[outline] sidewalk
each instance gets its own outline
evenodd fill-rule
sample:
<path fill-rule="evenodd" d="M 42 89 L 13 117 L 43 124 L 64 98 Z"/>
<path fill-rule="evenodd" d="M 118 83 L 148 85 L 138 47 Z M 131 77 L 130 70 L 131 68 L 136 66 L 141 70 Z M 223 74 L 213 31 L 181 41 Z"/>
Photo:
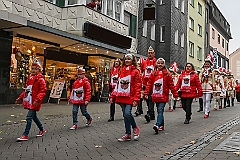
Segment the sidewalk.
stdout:
<path fill-rule="evenodd" d="M 143 115 L 136 117 L 136 121 L 141 130 L 139 141 L 121 142 L 117 142 L 117 139 L 124 135 L 124 126 L 123 119 L 120 107 L 116 105 L 116 112 L 115 121 L 111 122 L 107 122 L 109 115 L 109 103 L 98 102 L 92 103 L 88 106 L 88 110 L 94 119 L 91 127 L 85 127 L 86 119 L 79 114 L 79 128 L 74 131 L 68 129 L 72 126 L 72 119 L 71 115 L 72 105 L 67 105 L 64 101 L 61 105 L 51 104 L 44 104 L 38 114 L 39 117 L 47 130 L 47 133 L 42 137 L 35 138 L 38 130 L 34 122 L 29 135 L 29 140 L 25 142 L 16 142 L 16 139 L 22 134 L 26 124 L 24 121 L 26 116 L 27 111 L 20 106 L 14 105 L 0 106 L 0 159 L 26 160 L 30 159 L 59 160 L 71 159 L 116 160 L 126 159 L 135 160 L 179 159 L 183 160 L 188 159 L 195 160 L 230 159 L 228 160 L 240 159 L 239 155 L 233 153 L 235 152 L 212 151 L 233 132 L 239 132 L 240 112 L 240 105 L 236 104 L 232 107 L 216 111 L 211 111 L 211 116 L 207 119 L 203 118 L 204 113 L 198 113 L 198 103 L 194 102 L 192 109 L 193 115 L 189 125 L 184 125 L 184 113 L 181 108 L 177 108 L 172 112 L 168 112 L 168 105 L 166 105 L 164 114 L 165 122 L 165 130 L 156 135 L 152 128 L 156 121 L 146 123 Z M 189 144 L 195 139 L 195 144 Z M 146 113 L 146 107 L 144 107 L 144 113 Z"/>

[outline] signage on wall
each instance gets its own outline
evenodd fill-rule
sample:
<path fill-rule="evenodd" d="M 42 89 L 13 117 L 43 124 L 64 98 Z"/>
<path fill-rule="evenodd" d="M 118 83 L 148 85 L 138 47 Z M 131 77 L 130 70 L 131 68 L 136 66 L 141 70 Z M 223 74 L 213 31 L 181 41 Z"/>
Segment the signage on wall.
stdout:
<path fill-rule="evenodd" d="M 63 80 L 55 80 L 51 91 L 50 96 L 52 98 L 61 98 L 62 92 L 64 87 L 65 81 Z"/>
<path fill-rule="evenodd" d="M 213 48 L 213 53 L 212 51 L 213 57 L 213 61 L 214 65 L 217 65 L 218 63 L 218 53 L 217 48 Z"/>

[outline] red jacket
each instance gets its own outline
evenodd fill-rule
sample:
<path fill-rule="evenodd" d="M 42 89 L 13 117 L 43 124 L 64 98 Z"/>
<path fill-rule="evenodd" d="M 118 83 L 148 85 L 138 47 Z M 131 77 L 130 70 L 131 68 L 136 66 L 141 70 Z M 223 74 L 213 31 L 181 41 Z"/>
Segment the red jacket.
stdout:
<path fill-rule="evenodd" d="M 179 90 L 180 88 L 181 94 L 181 98 L 190 98 L 201 97 L 203 94 L 202 87 L 199 78 L 198 74 L 193 71 L 188 72 L 184 70 L 183 70 L 180 76 L 176 85 L 176 90 Z M 190 80 L 191 81 L 187 80 L 190 76 Z M 185 84 L 187 84 L 186 86 L 182 86 Z M 186 79 L 184 82 L 185 77 Z M 190 81 L 190 85 L 189 83 Z"/>
<path fill-rule="evenodd" d="M 112 67 L 110 71 L 110 78 L 108 92 L 112 92 L 115 87 L 115 85 L 114 87 L 112 83 L 111 83 L 113 76 L 117 76 L 115 75 L 119 74 L 120 68 L 122 67 L 118 66 L 120 67 Z"/>
<path fill-rule="evenodd" d="M 147 84 L 146 89 L 144 92 L 144 95 L 149 95 L 150 91 L 153 90 L 155 79 L 159 76 L 159 72 L 162 71 L 162 78 L 163 82 L 162 87 L 162 96 L 161 98 L 152 96 L 152 101 L 155 102 L 165 102 L 165 103 L 169 101 L 169 88 L 176 99 L 178 96 L 178 94 L 176 90 L 175 89 L 171 73 L 165 68 L 164 69 L 155 71 L 150 75 L 149 80 Z"/>
<path fill-rule="evenodd" d="M 239 84 L 235 86 L 235 88 L 236 92 L 240 92 L 240 82 Z"/>
<path fill-rule="evenodd" d="M 78 79 L 73 83 L 72 88 L 72 92 L 70 98 L 71 99 L 69 101 L 73 104 L 80 104 L 85 105 L 85 101 L 86 101 L 90 102 L 91 96 L 91 86 L 88 78 L 86 77 L 82 78 L 84 79 Z M 83 87 L 84 92 L 84 96 L 82 100 L 76 100 L 73 98 L 73 94 L 74 94 L 76 93 L 72 93 L 76 91 L 74 90 L 79 88 L 82 87 Z"/>
<path fill-rule="evenodd" d="M 146 77 L 145 74 L 146 67 L 149 65 L 153 65 L 155 69 L 156 63 L 156 58 L 153 58 L 151 61 L 148 57 L 148 59 L 143 61 L 140 68 L 142 75 L 143 86 L 146 86 L 148 81 L 149 77 Z"/>
<path fill-rule="evenodd" d="M 120 96 L 111 94 L 110 97 L 110 98 L 115 99 L 116 97 L 116 103 L 130 104 L 131 106 L 133 103 L 133 101 L 139 102 L 141 97 L 142 86 L 142 82 L 139 70 L 134 66 L 132 66 L 131 69 L 131 73 L 130 90 L 130 97 Z M 122 68 L 119 73 L 119 76 L 120 78 L 123 73 L 122 72 Z M 125 65 L 124 67 L 126 67 Z M 119 81 L 118 83 L 120 83 Z"/>
<path fill-rule="evenodd" d="M 42 102 L 43 99 L 46 94 L 47 88 L 46 90 L 46 85 L 44 77 L 41 73 L 39 73 L 33 76 L 34 75 L 31 75 L 29 76 L 26 82 L 26 86 L 31 85 L 29 84 L 30 82 L 30 77 L 35 79 L 33 83 L 32 90 L 32 104 L 35 101 L 39 104 L 36 106 L 33 105 L 29 107 L 25 107 L 26 109 L 30 109 L 34 110 L 39 111 L 41 106 Z M 21 100 L 25 97 L 25 91 L 23 91 L 20 95 L 18 99 Z"/>

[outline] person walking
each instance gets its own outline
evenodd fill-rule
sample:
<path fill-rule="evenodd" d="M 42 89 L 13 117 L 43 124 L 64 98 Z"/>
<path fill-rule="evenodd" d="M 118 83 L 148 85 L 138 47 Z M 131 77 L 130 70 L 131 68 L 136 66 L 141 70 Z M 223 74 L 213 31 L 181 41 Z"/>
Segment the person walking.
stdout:
<path fill-rule="evenodd" d="M 41 73 L 42 66 L 41 61 L 40 59 L 36 58 L 33 61 L 31 69 L 31 73 L 26 82 L 26 87 L 24 92 L 22 92 L 15 102 L 16 104 L 20 102 L 22 99 L 22 104 L 26 110 L 27 109 L 28 109 L 28 113 L 26 117 L 27 124 L 25 130 L 23 134 L 20 138 L 17 138 L 18 141 L 27 141 L 28 139 L 28 135 L 30 131 L 32 123 L 32 119 L 35 122 L 38 127 L 40 131 L 37 135 L 37 137 L 42 137 L 43 135 L 46 131 L 43 126 L 37 115 L 37 111 L 39 111 L 41 107 L 42 101 L 45 95 L 47 90 L 46 87 L 46 83 L 44 77 Z"/>
<path fill-rule="evenodd" d="M 213 91 L 217 90 L 216 89 L 215 84 L 215 76 L 213 70 L 211 66 L 213 65 L 213 58 L 211 54 L 209 54 L 206 58 L 204 64 L 202 73 L 200 73 L 200 77 L 202 85 L 203 95 L 203 105 L 205 108 L 205 113 L 204 118 L 208 118 L 210 114 L 211 99 Z"/>
<path fill-rule="evenodd" d="M 238 104 L 240 101 L 240 84 L 237 79 L 235 82 L 236 83 L 235 88 L 236 93 L 236 97 Z"/>
<path fill-rule="evenodd" d="M 200 82 L 198 74 L 195 71 L 194 67 L 192 63 L 186 63 L 186 64 L 183 71 L 182 72 L 176 85 L 176 90 L 179 90 L 180 88 L 180 94 L 183 110 L 186 112 L 184 124 L 189 124 L 190 119 L 191 121 L 192 109 L 191 110 L 192 103 L 194 98 L 198 96 L 201 97 L 203 93 L 202 91 L 202 87 Z"/>
<path fill-rule="evenodd" d="M 144 96 L 146 100 L 147 99 L 149 98 L 149 94 L 151 93 L 152 101 L 156 103 L 158 115 L 157 116 L 157 120 L 153 128 L 154 129 L 156 134 L 158 134 L 158 132 L 164 130 L 164 118 L 163 111 L 164 113 L 164 108 L 169 99 L 169 91 L 170 89 L 172 93 L 174 98 L 178 98 L 178 94 L 176 90 L 175 89 L 171 73 L 168 71 L 165 65 L 165 61 L 163 58 L 159 58 L 156 62 L 156 66 L 155 70 L 150 76 L 147 84 L 146 89 L 144 92 Z M 152 94 L 151 92 L 152 90 Z"/>
<path fill-rule="evenodd" d="M 86 117 L 87 121 L 85 126 L 89 126 L 92 122 L 92 118 L 88 112 L 87 111 L 87 106 L 90 101 L 91 95 L 91 86 L 88 78 L 85 77 L 85 69 L 81 68 L 78 68 L 77 76 L 77 80 L 73 83 L 71 94 L 69 100 L 73 105 L 72 111 L 73 125 L 70 129 L 71 130 L 76 130 L 78 127 L 78 113 L 79 107 L 80 107 L 82 115 Z"/>
<path fill-rule="evenodd" d="M 121 60 L 119 59 L 115 59 L 113 66 L 111 69 L 110 74 L 110 80 L 109 89 L 109 93 L 115 95 L 116 93 L 116 91 L 117 87 L 116 87 L 118 83 L 118 78 L 121 64 Z M 115 100 L 114 98 L 112 103 L 110 103 L 110 117 L 108 121 L 109 122 L 114 121 L 115 109 Z"/>
<path fill-rule="evenodd" d="M 149 77 L 154 70 L 156 63 L 155 53 L 154 49 L 150 46 L 148 50 L 148 58 L 142 62 L 141 67 L 141 72 L 143 75 L 143 90 L 145 90 L 147 83 L 149 79 Z M 146 99 L 148 110 L 146 115 L 145 116 L 146 121 L 149 122 L 152 120 L 155 120 L 154 103 L 152 101 L 151 94 L 151 90 L 149 93 L 148 99 Z"/>
<path fill-rule="evenodd" d="M 140 100 L 141 94 L 141 89 L 142 84 L 141 77 L 139 70 L 137 68 L 137 62 L 136 57 L 132 54 L 126 54 L 123 59 L 123 62 L 122 67 L 119 73 L 118 84 L 116 94 L 111 94 L 110 103 L 113 103 L 114 98 L 116 98 L 116 103 L 120 104 L 124 118 L 125 130 L 125 135 L 118 139 L 119 142 L 126 141 L 130 141 L 131 139 L 131 125 L 133 129 L 133 131 L 134 140 L 138 140 L 140 133 L 140 129 L 137 125 L 135 121 L 134 117 L 132 114 L 132 107 L 136 107 Z"/>

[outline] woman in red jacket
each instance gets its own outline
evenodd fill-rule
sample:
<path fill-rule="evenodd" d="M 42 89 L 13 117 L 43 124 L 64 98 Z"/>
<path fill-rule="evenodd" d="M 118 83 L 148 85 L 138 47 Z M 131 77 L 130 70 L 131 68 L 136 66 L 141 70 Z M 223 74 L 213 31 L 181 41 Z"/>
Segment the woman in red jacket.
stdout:
<path fill-rule="evenodd" d="M 114 62 L 113 67 L 111 69 L 110 74 L 110 78 L 109 91 L 110 93 L 115 95 L 116 93 L 116 89 L 117 89 L 116 85 L 118 84 L 118 78 L 121 64 L 121 60 L 120 59 L 116 59 Z M 115 109 L 115 100 L 114 98 L 113 103 L 110 104 L 110 120 L 109 118 L 108 122 L 113 121 L 114 121 Z"/>
<path fill-rule="evenodd" d="M 78 75 L 77 73 L 78 78 L 73 84 L 71 93 L 69 101 L 73 104 L 72 114 L 73 120 L 73 125 L 70 129 L 70 130 L 74 130 L 78 128 L 77 124 L 78 122 L 77 117 L 78 119 L 78 111 L 79 107 L 80 107 L 82 115 L 86 117 L 87 120 L 86 125 L 87 126 L 88 126 L 92 123 L 92 119 L 90 115 L 87 111 L 87 106 L 90 101 L 91 95 L 91 86 L 88 78 L 85 77 L 85 69 L 81 68 L 78 68 Z"/>
<path fill-rule="evenodd" d="M 183 109 L 186 113 L 186 118 L 184 122 L 184 124 L 189 124 L 190 119 L 192 114 L 191 109 L 192 102 L 195 97 L 201 97 L 203 93 L 202 91 L 202 87 L 200 82 L 198 74 L 195 71 L 194 67 L 192 63 L 187 63 L 185 66 L 185 68 L 182 72 L 180 76 L 176 86 L 176 90 L 180 90 L 179 94 L 180 92 L 181 101 Z"/>
<path fill-rule="evenodd" d="M 17 98 L 15 103 L 18 103 L 20 100 L 24 101 L 22 103 L 24 107 L 24 108 L 29 110 L 26 119 L 27 122 L 25 130 L 23 134 L 20 138 L 17 138 L 18 141 L 24 141 L 28 140 L 28 135 L 31 128 L 32 120 L 35 122 L 38 127 L 40 131 L 37 137 L 41 137 L 46 131 L 43 127 L 42 123 L 40 121 L 37 116 L 37 111 L 39 111 L 42 103 L 42 101 L 46 93 L 46 85 L 44 77 L 41 73 L 41 65 L 42 67 L 40 60 L 36 58 L 33 61 L 31 70 L 31 74 L 28 78 L 26 82 L 26 86 L 25 91 L 21 93 L 21 95 Z"/>
<path fill-rule="evenodd" d="M 136 57 L 132 54 L 126 54 L 123 60 L 123 64 L 121 69 L 119 75 L 117 90 L 115 95 L 111 94 L 110 102 L 112 103 L 114 98 L 116 97 L 116 103 L 120 104 L 123 113 L 125 126 L 125 135 L 117 140 L 120 141 L 127 141 L 131 140 L 131 125 L 133 129 L 134 140 L 138 140 L 140 132 L 140 128 L 137 126 L 134 118 L 131 112 L 132 111 L 132 107 L 136 107 L 140 100 L 141 94 L 141 89 L 142 83 L 140 73 L 138 69 L 137 68 L 137 62 Z"/>
<path fill-rule="evenodd" d="M 237 102 L 240 102 L 240 82 L 239 84 L 238 80 L 234 81 L 236 82 L 235 91 L 236 89 L 236 96 Z"/>
<path fill-rule="evenodd" d="M 177 91 L 175 90 L 173 81 L 171 73 L 166 69 L 165 65 L 165 61 L 163 58 L 159 58 L 156 62 L 156 68 L 154 72 L 150 75 L 147 85 L 145 92 L 144 90 L 144 95 L 145 99 L 148 99 L 148 95 L 152 89 L 152 102 L 156 102 L 157 110 L 158 114 L 157 119 L 157 121 L 153 128 L 155 131 L 157 135 L 159 130 L 160 131 L 164 130 L 164 118 L 163 114 L 165 105 L 168 101 L 169 99 L 169 89 L 170 89 L 175 99 L 176 98 L 178 97 Z"/>

